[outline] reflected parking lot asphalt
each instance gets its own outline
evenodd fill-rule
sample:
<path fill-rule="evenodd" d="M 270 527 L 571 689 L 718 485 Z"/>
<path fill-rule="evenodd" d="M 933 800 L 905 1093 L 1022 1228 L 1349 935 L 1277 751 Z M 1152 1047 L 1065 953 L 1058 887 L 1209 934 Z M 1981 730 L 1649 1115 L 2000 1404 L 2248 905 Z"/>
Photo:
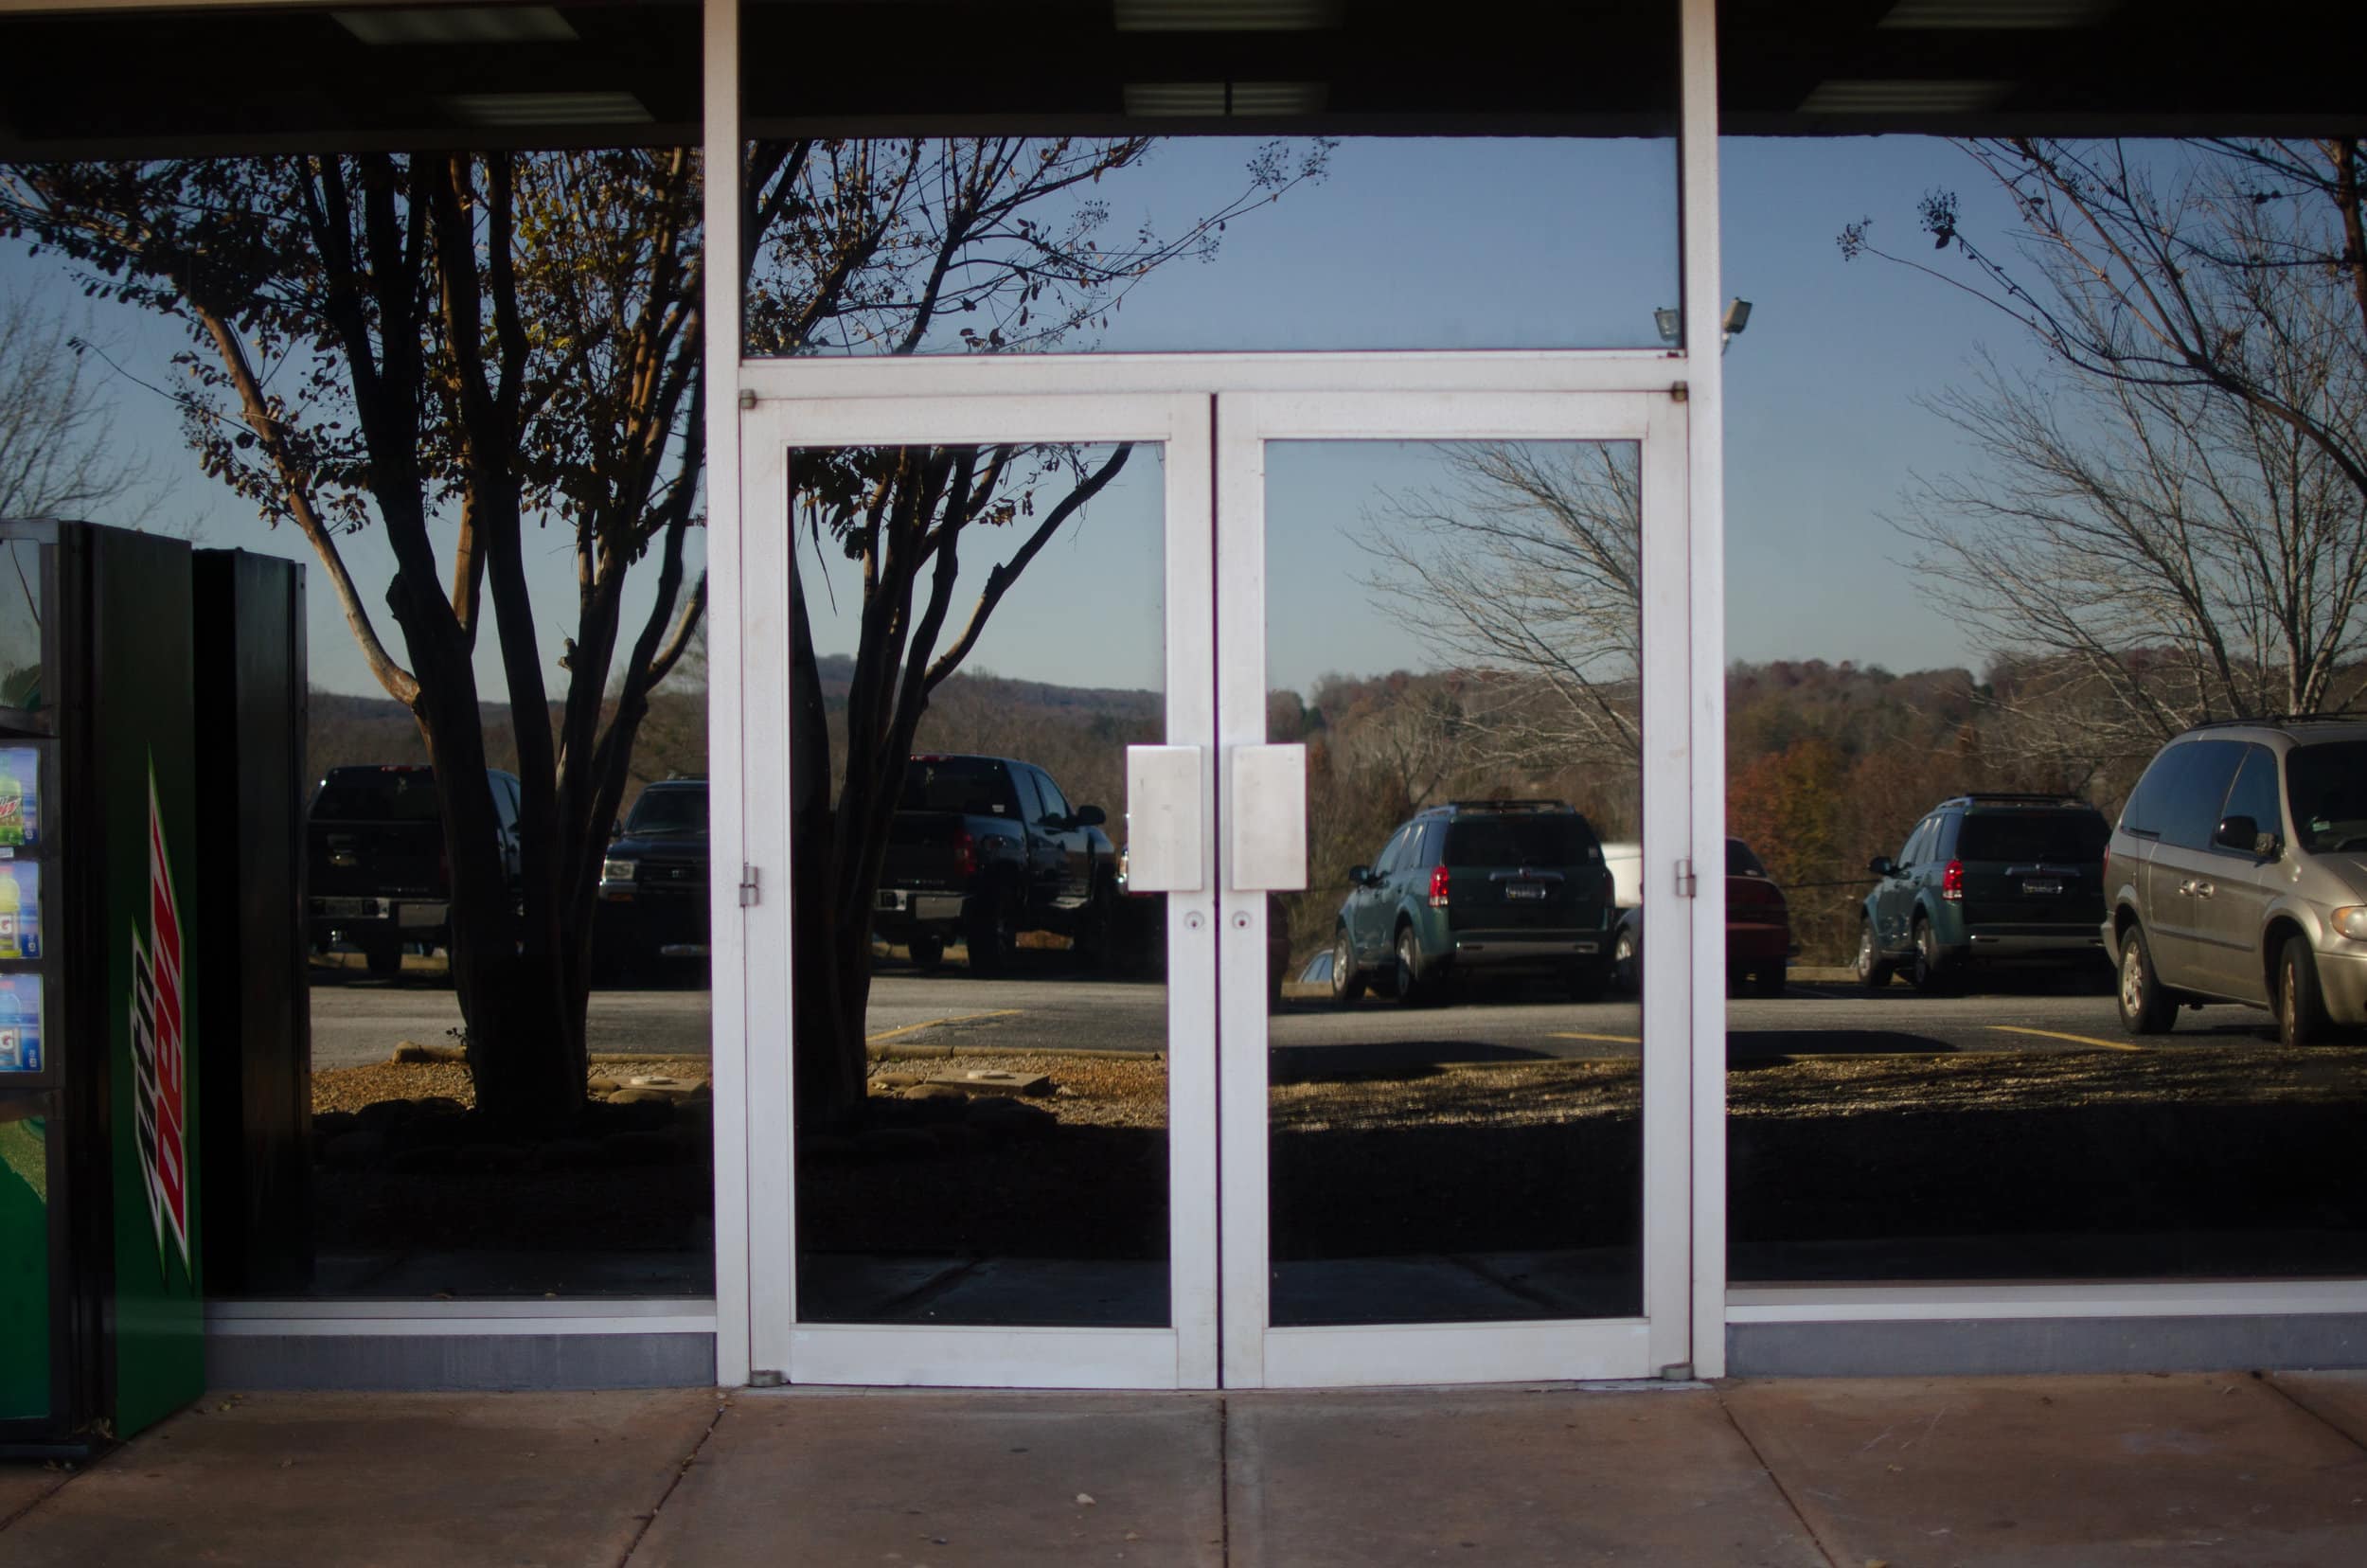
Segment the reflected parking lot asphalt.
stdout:
<path fill-rule="evenodd" d="M 1898 987 L 1872 996 L 1844 984 L 1797 985 L 1783 998 L 1731 1000 L 1726 1011 L 1730 1057 L 2174 1049 L 2270 1039 L 2268 1014 L 2227 1006 L 2182 1013 L 2174 1033 L 2137 1043 L 2122 1034 L 2109 995 L 1981 992 L 1931 998 Z M 1149 1053 L 1166 1050 L 1166 989 L 1158 984 L 1055 973 L 977 981 L 951 970 L 932 975 L 887 971 L 874 980 L 868 1034 L 900 1048 L 947 1047 L 1005 1052 L 1082 1048 Z M 1580 1005 L 1539 994 L 1483 996 L 1444 1006 L 1407 1008 L 1375 998 L 1340 1009 L 1322 998 L 1289 998 L 1272 1020 L 1272 1047 L 1293 1054 L 1356 1050 L 1378 1054 L 1373 1061 L 1632 1058 L 1639 1050 L 1641 1009 L 1631 1001 Z M 437 984 L 406 982 L 318 984 L 312 993 L 313 1060 L 322 1068 L 381 1061 L 401 1041 L 442 1045 L 461 1021 L 451 992 Z M 697 1056 L 708 1049 L 709 993 L 688 989 L 596 991 L 589 1006 L 592 1050 Z"/>

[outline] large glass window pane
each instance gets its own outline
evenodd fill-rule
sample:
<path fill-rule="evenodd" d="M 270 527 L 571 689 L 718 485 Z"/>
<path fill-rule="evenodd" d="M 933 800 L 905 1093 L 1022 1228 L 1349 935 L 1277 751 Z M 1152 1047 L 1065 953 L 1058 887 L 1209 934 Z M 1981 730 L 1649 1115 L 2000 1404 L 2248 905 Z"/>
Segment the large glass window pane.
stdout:
<path fill-rule="evenodd" d="M 1643 914 L 1611 857 L 1640 840 L 1638 615 L 1639 449 L 1631 442 L 1413 443 L 1271 442 L 1266 449 L 1269 739 L 1308 746 L 1309 885 L 1275 900 L 1277 981 L 1270 1037 L 1270 1320 L 1276 1326 L 1577 1318 L 1641 1311 L 1640 1006 L 1634 991 Z"/>
<path fill-rule="evenodd" d="M 747 351 L 757 356 L 1244 350 L 1646 348 L 1664 346 L 1655 312 L 1677 302 L 1676 146 L 1673 137 L 1280 137 L 1153 135 L 1137 142 L 967 139 L 756 145 L 752 171 L 761 221 L 748 298 Z M 1010 222 L 958 246 L 960 190 L 992 187 Z"/>
<path fill-rule="evenodd" d="M 790 460 L 799 631 L 792 675 L 800 783 L 795 835 L 798 1315 L 806 1322 L 1142 1327 L 1170 1322 L 1165 896 L 1130 894 L 1124 879 L 1126 747 L 1166 739 L 1163 448 L 1137 445 L 1000 449 L 924 447 L 797 450 Z"/>
<path fill-rule="evenodd" d="M 2223 814 L 2284 833 L 2276 773 L 2230 719 L 2356 705 L 2358 628 L 2340 579 L 2367 565 L 2367 499 L 2333 454 L 2358 435 L 2324 423 L 2321 387 L 2367 363 L 2335 187 L 2304 177 L 2325 153 L 2310 144 L 1961 142 L 1890 138 L 1723 142 L 1725 278 L 1756 310 L 1727 353 L 1728 819 L 1780 889 L 1793 956 L 1781 991 L 1753 994 L 1737 951 L 1746 923 L 1768 923 L 1729 881 L 1729 1267 L 1735 1282 L 2184 1279 L 2367 1274 L 2367 1204 L 2344 1173 L 2367 1112 L 2367 1038 L 2339 1029 L 2306 1050 L 2282 1044 L 2269 981 L 2290 933 L 2270 906 L 2305 884 L 2321 851 L 2295 843 L 2268 860 L 2211 844 Z M 2101 236 L 2144 230 L 2179 258 L 2174 277 Z M 2149 317 L 2147 282 L 2170 282 L 2196 319 Z M 2166 375 L 2156 357 L 2197 319 L 2210 328 Z M 2248 384 L 2239 397 L 2189 373 L 2195 363 Z M 2367 772 L 2346 757 L 2321 775 L 2346 790 Z M 2338 975 L 2348 954 L 2320 942 L 2319 972 Z M 2292 356 L 2248 358 L 2244 344 L 2291 343 Z M 2310 835 L 2296 793 L 2291 833 Z"/>

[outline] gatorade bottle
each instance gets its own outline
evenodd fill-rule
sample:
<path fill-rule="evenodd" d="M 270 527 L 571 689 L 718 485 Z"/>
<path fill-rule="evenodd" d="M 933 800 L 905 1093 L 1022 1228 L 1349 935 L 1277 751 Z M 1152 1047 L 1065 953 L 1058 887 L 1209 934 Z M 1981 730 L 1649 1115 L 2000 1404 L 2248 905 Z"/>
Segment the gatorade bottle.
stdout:
<path fill-rule="evenodd" d="M 0 846 L 17 846 L 27 844 L 26 793 L 22 779 L 11 772 L 0 772 Z M 15 757 L 11 757 L 2 765 L 12 765 Z"/>
<path fill-rule="evenodd" d="M 23 902 L 21 890 L 13 866 L 0 867 L 0 960 L 26 958 L 20 927 Z"/>
<path fill-rule="evenodd" d="M 29 1072 L 38 1070 L 38 1058 L 27 1060 L 22 1025 L 22 1011 L 14 980 L 0 980 L 0 1072 Z"/>

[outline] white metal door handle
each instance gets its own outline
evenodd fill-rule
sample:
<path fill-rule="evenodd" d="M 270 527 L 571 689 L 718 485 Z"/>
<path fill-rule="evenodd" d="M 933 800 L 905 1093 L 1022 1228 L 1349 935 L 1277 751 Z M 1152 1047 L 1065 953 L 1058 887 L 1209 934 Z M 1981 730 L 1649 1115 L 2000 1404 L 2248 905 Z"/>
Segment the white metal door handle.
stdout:
<path fill-rule="evenodd" d="M 1129 893 L 1200 892 L 1204 886 L 1202 836 L 1201 750 L 1196 746 L 1141 745 L 1127 747 L 1127 886 Z"/>
<path fill-rule="evenodd" d="M 1237 745 L 1231 755 L 1231 888 L 1238 892 L 1301 890 L 1307 886 L 1306 747 L 1294 744 Z"/>

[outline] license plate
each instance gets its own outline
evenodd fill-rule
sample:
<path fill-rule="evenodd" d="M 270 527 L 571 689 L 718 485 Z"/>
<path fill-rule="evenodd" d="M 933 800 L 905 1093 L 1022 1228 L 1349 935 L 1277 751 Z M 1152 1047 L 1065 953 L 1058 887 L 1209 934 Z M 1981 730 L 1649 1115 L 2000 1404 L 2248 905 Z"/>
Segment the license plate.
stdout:
<path fill-rule="evenodd" d="M 2059 896 L 2064 890 L 2064 884 L 2059 882 L 2026 882 L 2022 883 L 2021 892 L 2027 896 Z"/>
<path fill-rule="evenodd" d="M 1540 883 L 1509 883 L 1506 887 L 1506 899 L 1513 901 L 1541 901 L 1546 898 L 1547 887 Z"/>
<path fill-rule="evenodd" d="M 377 900 L 366 899 L 346 898 L 331 898 L 317 900 L 321 914 L 329 918 L 366 918 L 376 916 L 379 912 Z"/>

